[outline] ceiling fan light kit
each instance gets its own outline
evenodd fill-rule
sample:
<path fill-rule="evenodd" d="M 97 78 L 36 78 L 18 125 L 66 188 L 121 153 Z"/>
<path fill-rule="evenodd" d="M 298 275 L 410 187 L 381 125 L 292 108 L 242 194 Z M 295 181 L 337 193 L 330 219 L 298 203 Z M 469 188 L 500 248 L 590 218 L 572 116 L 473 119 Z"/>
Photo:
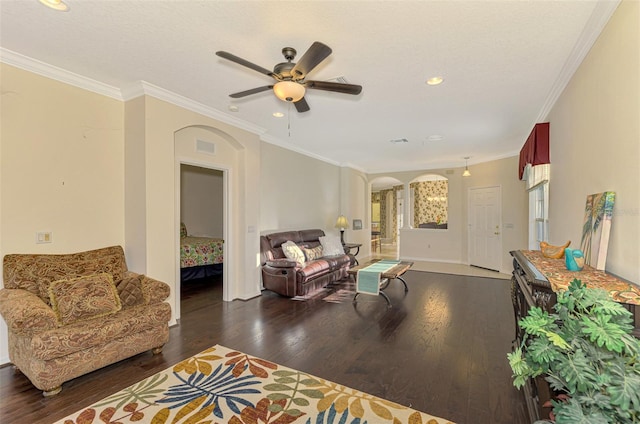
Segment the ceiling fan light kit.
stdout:
<path fill-rule="evenodd" d="M 231 98 L 239 98 L 273 89 L 274 94 L 280 99 L 286 102 L 293 103 L 300 114 L 311 109 L 305 99 L 306 89 L 322 90 L 354 95 L 360 94 L 362 86 L 338 82 L 305 80 L 308 74 L 332 53 L 332 49 L 322 43 L 315 41 L 303 55 L 297 63 L 293 62 L 297 52 L 293 47 L 286 47 L 281 50 L 287 62 L 279 63 L 275 65 L 272 71 L 255 64 L 225 51 L 217 51 L 216 55 L 271 77 L 277 81 L 274 85 L 269 85 L 230 94 Z"/>
<path fill-rule="evenodd" d="M 281 100 L 288 102 L 296 102 L 300 100 L 304 97 L 305 93 L 305 87 L 298 83 L 291 81 L 280 81 L 273 86 L 273 90 L 276 96 Z"/>
<path fill-rule="evenodd" d="M 39 0 L 42 4 L 52 9 L 59 11 L 67 11 L 69 10 L 69 6 L 62 1 L 60 0 Z"/>

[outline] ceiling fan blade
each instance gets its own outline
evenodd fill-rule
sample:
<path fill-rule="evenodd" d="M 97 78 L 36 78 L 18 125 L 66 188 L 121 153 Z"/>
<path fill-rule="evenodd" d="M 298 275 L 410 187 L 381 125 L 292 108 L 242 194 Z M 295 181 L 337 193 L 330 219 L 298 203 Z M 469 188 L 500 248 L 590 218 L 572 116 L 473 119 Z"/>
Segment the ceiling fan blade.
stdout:
<path fill-rule="evenodd" d="M 297 112 L 301 113 L 306 112 L 310 110 L 310 108 L 304 97 L 299 100 L 300 101 L 294 102 Z"/>
<path fill-rule="evenodd" d="M 270 86 L 264 86 L 240 92 L 235 93 L 228 95 L 232 98 L 241 98 L 250 95 L 266 91 L 273 89 L 273 85 L 268 85 Z"/>
<path fill-rule="evenodd" d="M 326 81 L 306 81 L 304 84 L 306 88 L 337 92 L 346 94 L 350 94 L 355 95 L 360 94 L 362 90 L 362 86 L 358 85 L 341 83 L 330 82 Z"/>
<path fill-rule="evenodd" d="M 218 56 L 231 61 L 249 68 L 266 75 L 273 77 L 275 77 L 275 75 L 272 71 L 257 65 L 253 63 L 227 52 L 223 51 L 217 51 L 216 54 Z"/>
<path fill-rule="evenodd" d="M 322 43 L 316 41 L 311 46 L 304 54 L 293 68 L 291 74 L 295 80 L 303 78 L 312 70 L 332 53 L 331 48 Z"/>

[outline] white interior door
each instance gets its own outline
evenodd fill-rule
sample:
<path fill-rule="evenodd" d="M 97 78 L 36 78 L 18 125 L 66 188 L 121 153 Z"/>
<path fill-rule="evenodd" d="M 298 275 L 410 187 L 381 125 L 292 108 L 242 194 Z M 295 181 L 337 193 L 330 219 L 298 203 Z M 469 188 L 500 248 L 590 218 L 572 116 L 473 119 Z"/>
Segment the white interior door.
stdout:
<path fill-rule="evenodd" d="M 468 209 L 469 264 L 497 271 L 501 270 L 501 252 L 502 248 L 501 227 L 501 187 L 488 187 L 486 188 L 475 188 L 469 189 L 468 198 Z"/>

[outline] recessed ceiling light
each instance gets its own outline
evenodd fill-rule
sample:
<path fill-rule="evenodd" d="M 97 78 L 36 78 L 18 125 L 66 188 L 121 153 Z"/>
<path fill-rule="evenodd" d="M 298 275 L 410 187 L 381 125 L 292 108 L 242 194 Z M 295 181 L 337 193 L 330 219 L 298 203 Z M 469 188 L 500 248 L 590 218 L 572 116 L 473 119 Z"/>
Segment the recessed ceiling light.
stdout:
<path fill-rule="evenodd" d="M 230 105 L 229 104 L 228 109 L 233 112 L 237 112 L 239 111 L 239 107 L 236 105 Z"/>
<path fill-rule="evenodd" d="M 274 112 L 272 115 L 277 118 L 279 118 L 284 117 L 284 113 L 280 112 Z"/>
<path fill-rule="evenodd" d="M 442 83 L 443 82 L 443 78 L 439 76 L 435 76 L 428 79 L 426 82 L 429 85 L 437 85 Z"/>
<path fill-rule="evenodd" d="M 436 134 L 435 135 L 431 135 L 427 137 L 427 141 L 431 142 L 435 142 L 444 140 L 444 136 Z"/>
<path fill-rule="evenodd" d="M 67 11 L 69 10 L 69 6 L 62 1 L 60 0 L 39 0 L 41 3 L 48 7 L 58 11 Z"/>

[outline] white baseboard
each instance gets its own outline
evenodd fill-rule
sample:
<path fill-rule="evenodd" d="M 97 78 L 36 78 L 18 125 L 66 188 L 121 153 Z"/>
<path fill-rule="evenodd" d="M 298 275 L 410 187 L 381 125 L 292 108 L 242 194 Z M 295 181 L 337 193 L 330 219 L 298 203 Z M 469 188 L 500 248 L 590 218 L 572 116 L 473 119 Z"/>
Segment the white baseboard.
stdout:
<path fill-rule="evenodd" d="M 457 264 L 461 264 L 466 265 L 466 263 L 462 261 L 458 260 L 453 260 L 434 258 L 429 258 L 409 257 L 402 257 L 401 260 L 410 261 L 434 262 L 445 263 Z"/>
<path fill-rule="evenodd" d="M 240 300 L 248 300 L 256 297 L 261 296 L 261 291 L 257 292 L 253 292 L 241 295 L 237 298 Z"/>

